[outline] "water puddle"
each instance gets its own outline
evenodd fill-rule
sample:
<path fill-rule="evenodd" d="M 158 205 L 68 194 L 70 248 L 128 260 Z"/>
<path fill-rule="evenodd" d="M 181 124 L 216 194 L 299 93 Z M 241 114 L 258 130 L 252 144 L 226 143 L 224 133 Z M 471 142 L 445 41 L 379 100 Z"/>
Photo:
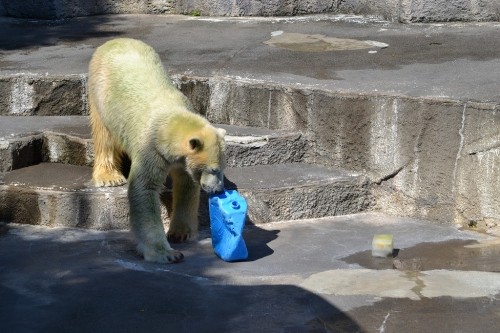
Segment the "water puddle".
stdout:
<path fill-rule="evenodd" d="M 307 278 L 301 283 L 301 287 L 318 294 L 342 296 L 370 295 L 380 298 L 422 300 L 433 298 L 451 297 L 465 299 L 485 297 L 491 298 L 500 293 L 500 262 L 498 258 L 500 254 L 500 238 L 480 242 L 469 240 L 453 240 L 437 243 L 422 243 L 413 247 L 396 251 L 394 258 L 376 258 L 371 255 L 371 250 L 357 253 L 343 259 L 346 263 L 362 265 L 363 268 L 334 269 L 313 274 Z"/>
<path fill-rule="evenodd" d="M 380 42 L 374 41 L 343 38 L 330 37 L 318 34 L 313 34 L 289 33 L 281 31 L 276 31 L 271 33 L 272 38 L 264 42 L 266 44 L 275 47 L 302 52 L 321 52 L 336 51 L 355 50 L 366 49 L 385 48 L 390 45 Z"/>
<path fill-rule="evenodd" d="M 360 252 L 344 258 L 342 260 L 351 264 L 358 264 L 363 267 L 377 270 L 388 269 L 396 269 L 406 271 L 417 271 L 438 270 L 443 269 L 448 270 L 500 272 L 500 238 L 480 243 L 476 241 L 468 240 L 453 240 L 437 243 L 422 243 L 410 248 L 396 250 L 393 258 L 376 258 L 371 255 L 371 250 Z"/>

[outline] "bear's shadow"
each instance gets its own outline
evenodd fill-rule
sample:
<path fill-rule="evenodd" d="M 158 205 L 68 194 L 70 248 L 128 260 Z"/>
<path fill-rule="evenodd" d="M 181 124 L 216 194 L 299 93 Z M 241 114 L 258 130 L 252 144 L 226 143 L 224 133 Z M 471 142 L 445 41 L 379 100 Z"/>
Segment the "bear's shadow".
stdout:
<path fill-rule="evenodd" d="M 248 251 L 248 258 L 244 261 L 255 261 L 271 255 L 275 252 L 268 244 L 272 241 L 278 238 L 279 230 L 269 230 L 263 229 L 255 225 L 249 223 L 245 229 L 243 235 Z"/>

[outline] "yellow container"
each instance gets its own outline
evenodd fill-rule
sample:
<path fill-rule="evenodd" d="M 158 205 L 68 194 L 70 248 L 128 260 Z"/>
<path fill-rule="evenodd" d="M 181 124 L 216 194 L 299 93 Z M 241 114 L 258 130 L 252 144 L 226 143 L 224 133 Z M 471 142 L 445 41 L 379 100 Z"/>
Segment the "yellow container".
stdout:
<path fill-rule="evenodd" d="M 377 257 L 392 257 L 393 255 L 393 235 L 391 234 L 377 234 L 373 236 L 372 247 L 372 256 Z"/>

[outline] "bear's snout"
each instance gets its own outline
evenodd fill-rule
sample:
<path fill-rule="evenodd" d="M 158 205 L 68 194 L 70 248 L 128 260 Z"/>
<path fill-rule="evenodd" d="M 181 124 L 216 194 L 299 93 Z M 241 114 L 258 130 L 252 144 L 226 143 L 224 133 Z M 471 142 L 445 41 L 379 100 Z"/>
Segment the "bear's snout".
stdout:
<path fill-rule="evenodd" d="M 221 192 L 224 190 L 223 173 L 220 171 L 216 171 L 214 172 L 203 172 L 200 180 L 200 184 L 203 190 L 208 193 L 214 193 Z"/>

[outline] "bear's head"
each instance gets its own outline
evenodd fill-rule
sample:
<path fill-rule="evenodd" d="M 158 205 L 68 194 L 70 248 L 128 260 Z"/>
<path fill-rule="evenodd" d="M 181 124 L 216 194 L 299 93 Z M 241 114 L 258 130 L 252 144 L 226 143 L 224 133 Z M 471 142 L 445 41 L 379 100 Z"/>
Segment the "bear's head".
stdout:
<path fill-rule="evenodd" d="M 212 127 L 211 125 L 207 125 L 204 129 L 194 134 L 187 139 L 185 145 L 187 149 L 185 155 L 186 171 L 201 185 L 202 189 L 208 193 L 214 193 L 224 191 L 224 154 L 225 146 L 224 137 L 226 132 L 224 129 Z"/>
<path fill-rule="evenodd" d="M 224 169 L 225 163 L 224 159 L 225 143 L 224 138 L 226 131 L 223 129 L 214 127 L 205 119 L 197 115 L 190 113 L 186 113 L 170 118 L 167 126 L 162 127 L 159 133 L 159 139 L 157 143 L 157 147 L 165 159 L 175 164 L 181 164 L 185 170 L 201 187 L 205 191 L 209 193 L 214 193 L 224 191 Z"/>

